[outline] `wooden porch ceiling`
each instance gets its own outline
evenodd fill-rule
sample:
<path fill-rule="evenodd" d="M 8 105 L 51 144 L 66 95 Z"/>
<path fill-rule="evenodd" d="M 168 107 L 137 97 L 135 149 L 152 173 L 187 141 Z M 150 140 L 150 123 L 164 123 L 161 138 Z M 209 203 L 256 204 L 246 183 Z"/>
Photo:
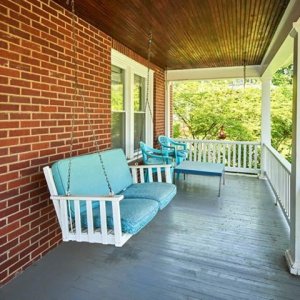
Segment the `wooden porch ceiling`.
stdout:
<path fill-rule="evenodd" d="M 152 29 L 153 35 L 152 61 L 160 67 L 172 69 L 207 68 L 218 67 L 241 66 L 246 59 L 247 65 L 256 65 L 260 64 L 290 0 L 172 0 L 85 0 L 75 1 L 75 9 L 78 16 L 93 25 L 142 56 L 147 58 L 147 43 L 149 30 Z M 53 0 L 70 11 L 71 7 L 66 5 L 66 0 Z"/>

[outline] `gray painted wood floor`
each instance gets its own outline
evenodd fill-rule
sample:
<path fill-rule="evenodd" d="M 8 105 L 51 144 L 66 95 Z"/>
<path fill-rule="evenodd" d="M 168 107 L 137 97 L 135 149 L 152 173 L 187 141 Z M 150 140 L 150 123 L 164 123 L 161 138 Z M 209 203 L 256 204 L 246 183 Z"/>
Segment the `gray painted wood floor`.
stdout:
<path fill-rule="evenodd" d="M 178 194 L 168 207 L 161 211 L 150 224 L 121 248 L 93 244 L 69 242 L 61 245 L 0 290 L 0 300 L 73 300 L 120 299 L 125 300 L 172 299 L 177 300 L 214 299 L 300 299 L 300 278 L 289 275 L 284 258 L 284 251 L 288 248 L 289 242 L 287 225 L 274 201 L 266 182 L 252 177 L 226 175 L 226 186 L 222 188 L 221 198 L 217 199 L 218 178 L 200 177 L 189 175 L 185 180 L 178 180 Z"/>

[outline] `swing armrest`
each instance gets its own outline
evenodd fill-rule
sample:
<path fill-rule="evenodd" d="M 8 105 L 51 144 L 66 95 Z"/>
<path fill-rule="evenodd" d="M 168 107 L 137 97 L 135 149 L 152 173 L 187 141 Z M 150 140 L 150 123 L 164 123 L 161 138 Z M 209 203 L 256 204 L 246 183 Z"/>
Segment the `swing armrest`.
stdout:
<path fill-rule="evenodd" d="M 158 176 L 157 181 L 159 182 L 163 182 L 162 171 L 166 172 L 165 173 L 165 177 L 164 181 L 168 183 L 172 183 L 172 176 L 173 172 L 172 170 L 173 166 L 170 164 L 161 164 L 159 165 L 139 165 L 129 166 L 130 169 L 132 174 L 133 180 L 133 184 L 138 183 L 144 183 L 146 179 L 145 176 L 144 171 L 146 170 L 148 173 L 149 179 L 148 177 L 149 182 L 153 182 L 154 180 L 152 173 L 152 172 L 155 168 Z"/>
<path fill-rule="evenodd" d="M 172 165 L 170 164 L 164 164 L 166 165 L 161 164 L 159 165 L 133 165 L 128 167 L 131 169 L 148 169 L 152 168 L 150 169 L 157 168 L 164 168 L 168 169 L 172 167 Z"/>
<path fill-rule="evenodd" d="M 94 201 L 106 201 L 117 202 L 121 201 L 124 197 L 123 195 L 112 195 L 114 196 L 106 195 L 83 195 L 72 195 L 68 196 L 64 195 L 57 195 L 49 197 L 53 200 L 75 200 Z"/>

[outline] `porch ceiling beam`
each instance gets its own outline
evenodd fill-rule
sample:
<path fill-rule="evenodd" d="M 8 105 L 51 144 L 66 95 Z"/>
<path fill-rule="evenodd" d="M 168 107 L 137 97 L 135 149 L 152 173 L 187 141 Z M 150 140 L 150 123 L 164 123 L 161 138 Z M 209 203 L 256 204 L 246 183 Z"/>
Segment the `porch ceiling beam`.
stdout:
<path fill-rule="evenodd" d="M 167 80 L 170 81 L 194 80 L 206 80 L 215 79 L 238 78 L 243 78 L 244 72 L 243 67 L 239 66 L 240 67 L 233 67 L 211 68 L 185 69 L 183 70 L 171 70 L 167 71 Z M 246 66 L 246 76 L 252 78 L 261 76 L 261 65 L 256 65 L 252 66 Z"/>
<path fill-rule="evenodd" d="M 281 20 L 273 37 L 266 53 L 262 61 L 261 65 L 264 72 L 268 67 L 274 59 L 280 49 L 285 42 L 286 45 L 286 39 L 289 35 L 290 32 L 293 27 L 293 23 L 299 19 L 300 15 L 300 10 L 299 8 L 300 4 L 300 0 L 290 0 L 290 1 Z M 292 53 L 292 49 L 290 52 L 286 52 L 285 54 Z M 267 72 L 265 76 L 270 76 Z"/>

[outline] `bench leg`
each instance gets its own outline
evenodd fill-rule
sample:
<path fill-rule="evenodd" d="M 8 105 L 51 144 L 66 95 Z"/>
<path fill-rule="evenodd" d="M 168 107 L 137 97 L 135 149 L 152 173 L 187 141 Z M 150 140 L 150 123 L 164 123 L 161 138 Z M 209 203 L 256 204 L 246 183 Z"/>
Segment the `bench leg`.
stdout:
<path fill-rule="evenodd" d="M 222 177 L 223 175 L 223 185 L 225 185 L 225 172 L 224 170 Z"/>

